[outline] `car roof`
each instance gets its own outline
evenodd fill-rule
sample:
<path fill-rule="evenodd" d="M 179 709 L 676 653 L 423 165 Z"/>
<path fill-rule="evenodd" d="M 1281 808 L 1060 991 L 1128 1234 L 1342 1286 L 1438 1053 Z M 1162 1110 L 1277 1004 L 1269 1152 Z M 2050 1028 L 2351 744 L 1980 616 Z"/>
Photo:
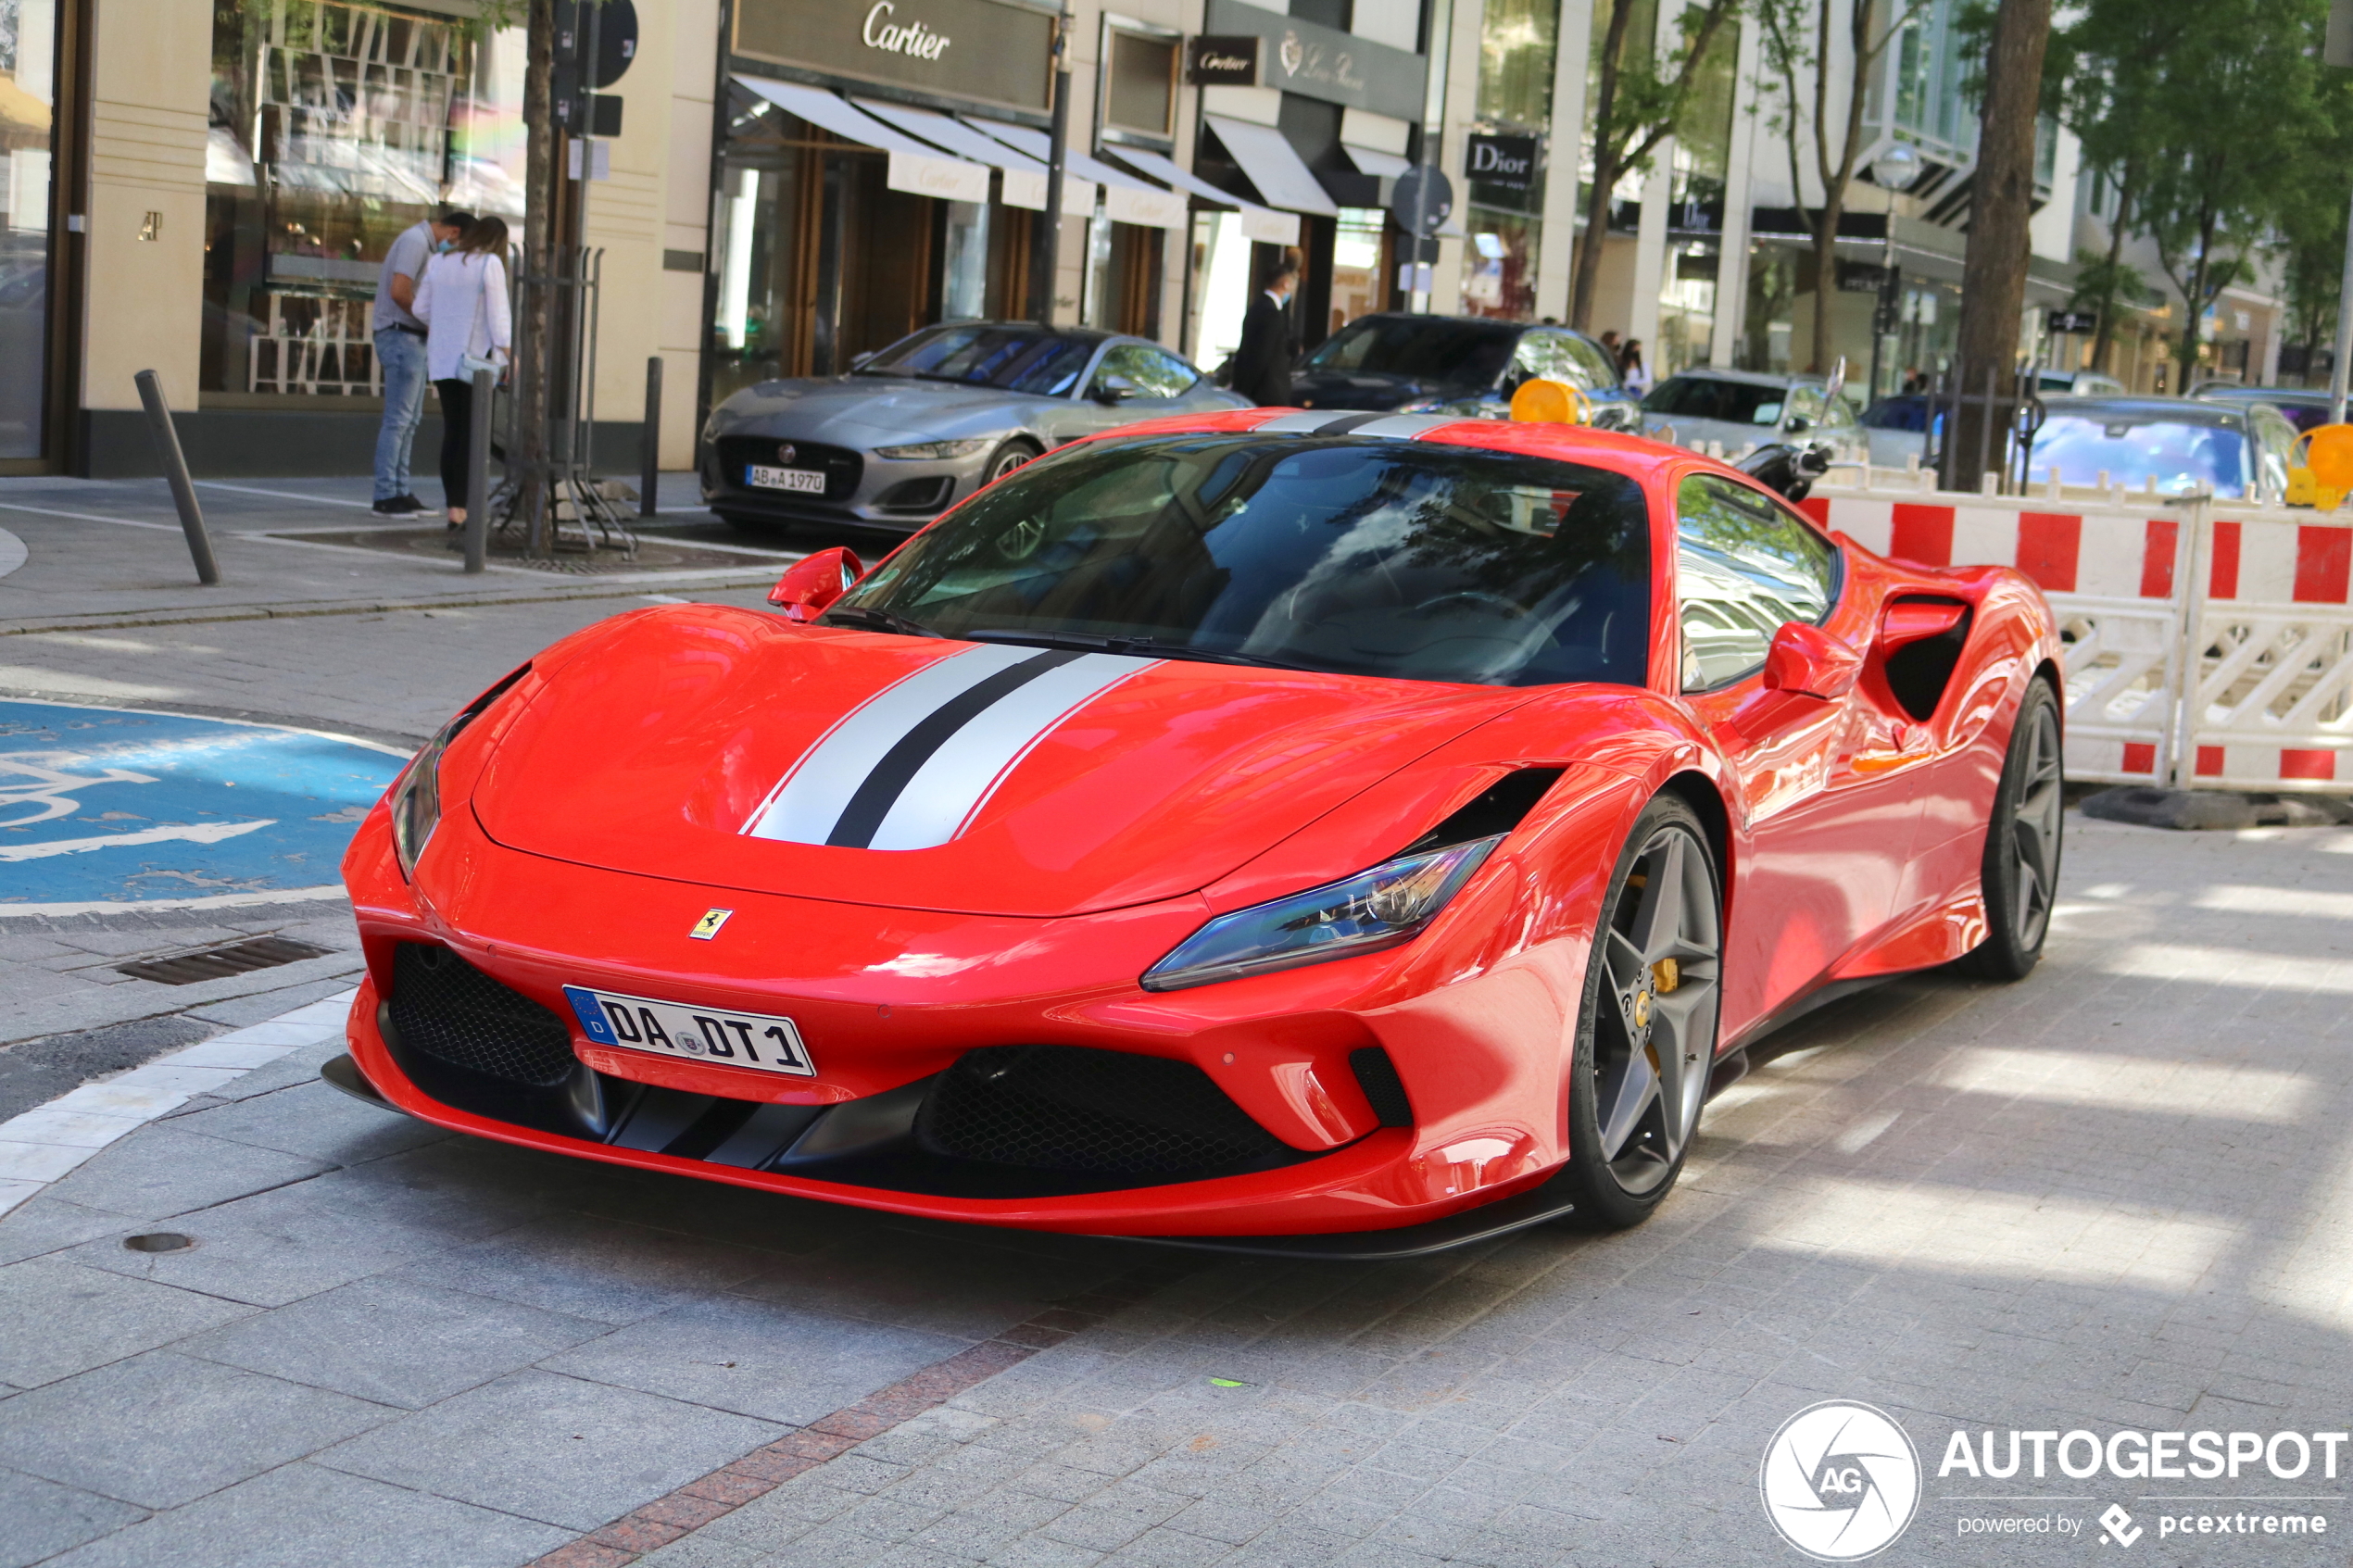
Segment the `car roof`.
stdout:
<path fill-rule="evenodd" d="M 2323 390 L 2269 387 L 2250 387 L 2236 383 L 2208 383 L 2196 389 L 2190 395 L 2193 399 L 2250 402 L 2290 403 L 2310 406 L 2327 405 L 2332 395 Z"/>
<path fill-rule="evenodd" d="M 1404 311 L 1376 311 L 1359 316 L 1343 324 L 1340 332 L 1367 320 L 1408 320 L 1435 321 L 1502 332 L 1554 331 L 1589 338 L 1592 335 L 1558 323 L 1526 322 L 1482 316 L 1463 314 L 1423 313 Z"/>
<path fill-rule="evenodd" d="M 2216 424 L 2233 422 L 2243 417 L 2243 406 L 2233 403 L 2175 397 L 2088 395 L 2046 397 L 2041 400 L 2048 412 L 2087 416 L 2118 415 L 2137 422 L 2182 422 Z"/>
<path fill-rule="evenodd" d="M 1711 367 L 1694 366 L 1676 372 L 1668 379 L 1712 380 L 1753 385 L 1780 387 L 1826 384 L 1824 378 L 1808 374 L 1758 372 Z"/>

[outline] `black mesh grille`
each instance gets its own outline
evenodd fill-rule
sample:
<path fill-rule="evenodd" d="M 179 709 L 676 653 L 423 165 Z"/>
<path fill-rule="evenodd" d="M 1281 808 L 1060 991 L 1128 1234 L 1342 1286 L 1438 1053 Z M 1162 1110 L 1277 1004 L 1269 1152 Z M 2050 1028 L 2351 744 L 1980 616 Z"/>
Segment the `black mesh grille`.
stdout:
<path fill-rule="evenodd" d="M 1249 1118 L 1202 1070 L 1187 1062 L 1128 1053 L 1062 1047 L 987 1047 L 967 1053 L 938 1080 L 917 1122 L 917 1136 L 933 1152 L 1001 1165 L 1169 1179 L 1229 1172 L 1293 1159 L 1295 1153 Z"/>
<path fill-rule="evenodd" d="M 402 1045 L 443 1061 L 503 1080 L 545 1087 L 561 1083 L 576 1065 L 567 1024 L 556 1013 L 477 970 L 445 947 L 405 942 L 396 948 L 388 1013 Z"/>
<path fill-rule="evenodd" d="M 783 440 L 774 436 L 724 435 L 714 442 L 720 477 L 728 487 L 785 500 L 844 500 L 857 490 L 862 474 L 863 456 L 855 450 L 812 442 Z M 827 476 L 822 497 L 809 493 L 751 489 L 746 470 L 753 465 L 820 470 Z M 783 454 L 786 447 L 792 450 L 789 458 Z"/>

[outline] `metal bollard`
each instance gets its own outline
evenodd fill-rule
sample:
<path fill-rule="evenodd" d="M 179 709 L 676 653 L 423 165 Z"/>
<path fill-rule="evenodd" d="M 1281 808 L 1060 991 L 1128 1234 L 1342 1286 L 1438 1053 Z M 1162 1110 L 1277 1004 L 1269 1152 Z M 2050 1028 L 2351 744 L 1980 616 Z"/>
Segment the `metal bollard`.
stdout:
<path fill-rule="evenodd" d="M 221 581 L 199 506 L 157 372 L 149 369 L 136 373 L 134 379 L 149 422 L 157 454 L 170 487 L 200 584 L 216 585 Z"/>
<path fill-rule="evenodd" d="M 464 527 L 464 572 L 473 575 L 485 571 L 492 412 L 496 381 L 493 370 L 479 368 L 472 376 L 470 408 L 468 461 L 466 486 L 467 519 Z"/>
<path fill-rule="evenodd" d="M 641 476 L 639 515 L 648 519 L 658 515 L 658 496 L 661 395 L 664 360 L 658 355 L 649 358 L 647 369 L 645 413 L 641 432 Z"/>

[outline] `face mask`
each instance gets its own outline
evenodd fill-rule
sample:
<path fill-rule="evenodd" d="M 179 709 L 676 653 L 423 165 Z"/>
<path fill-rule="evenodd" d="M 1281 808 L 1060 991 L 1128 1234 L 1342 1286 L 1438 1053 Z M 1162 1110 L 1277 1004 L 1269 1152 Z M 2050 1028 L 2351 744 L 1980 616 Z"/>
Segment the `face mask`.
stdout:
<path fill-rule="evenodd" d="M 457 248 L 454 241 L 442 240 L 436 243 L 434 248 L 437 253 L 445 254 L 452 252 Z"/>

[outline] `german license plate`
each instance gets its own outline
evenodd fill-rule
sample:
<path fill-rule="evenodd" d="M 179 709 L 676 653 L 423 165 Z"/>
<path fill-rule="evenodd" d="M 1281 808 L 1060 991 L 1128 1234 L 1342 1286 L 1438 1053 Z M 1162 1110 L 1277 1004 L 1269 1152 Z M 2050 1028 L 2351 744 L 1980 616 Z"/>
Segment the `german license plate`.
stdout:
<path fill-rule="evenodd" d="M 792 1020 L 779 1016 L 736 1013 L 568 985 L 563 988 L 587 1039 L 596 1045 L 788 1075 L 813 1076 L 815 1070 Z"/>
<path fill-rule="evenodd" d="M 752 487 L 823 495 L 826 487 L 826 475 L 821 470 L 751 465 L 748 469 L 748 483 Z"/>

